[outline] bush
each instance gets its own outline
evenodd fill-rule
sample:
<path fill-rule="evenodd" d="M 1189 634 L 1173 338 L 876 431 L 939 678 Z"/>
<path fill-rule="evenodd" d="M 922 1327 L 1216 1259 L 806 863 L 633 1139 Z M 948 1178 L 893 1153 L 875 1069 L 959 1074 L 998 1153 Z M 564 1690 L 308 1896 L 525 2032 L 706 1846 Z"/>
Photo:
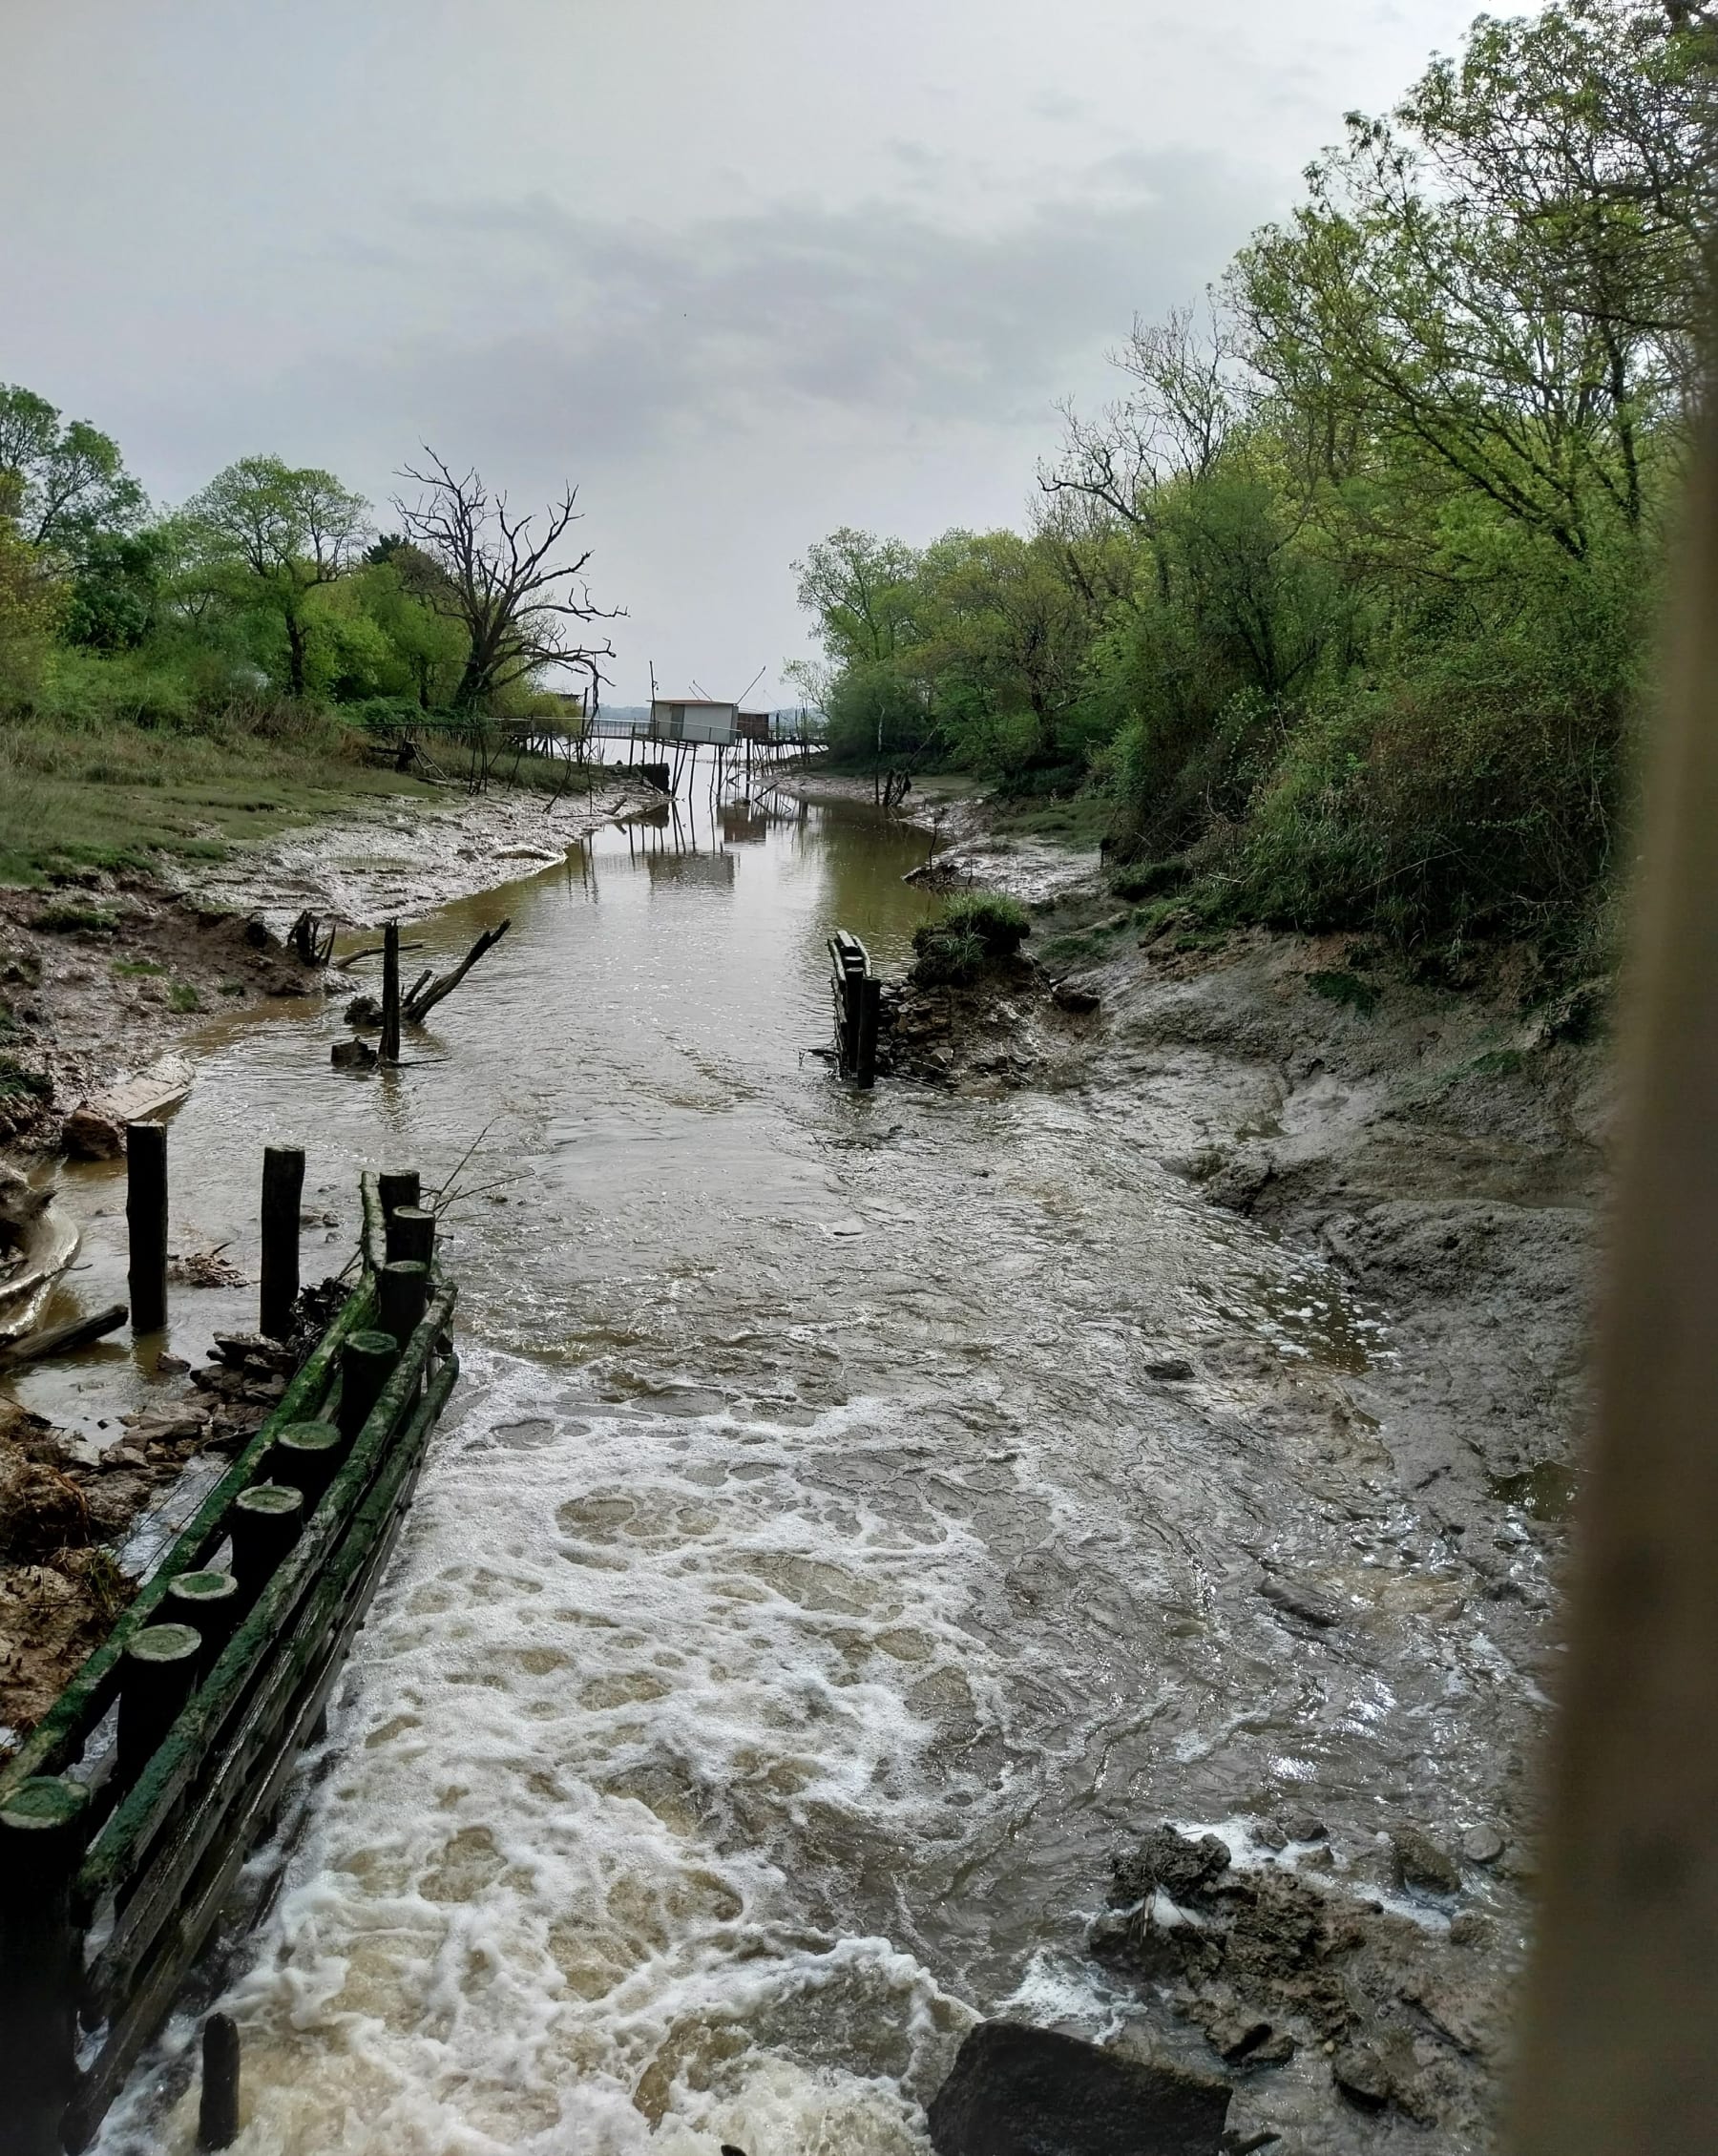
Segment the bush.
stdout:
<path fill-rule="evenodd" d="M 914 933 L 913 979 L 922 986 L 970 985 L 993 965 L 1013 955 L 1032 930 L 1031 916 L 1025 907 L 1012 898 L 984 894 L 972 894 L 953 899 L 937 920 L 922 925 Z"/>

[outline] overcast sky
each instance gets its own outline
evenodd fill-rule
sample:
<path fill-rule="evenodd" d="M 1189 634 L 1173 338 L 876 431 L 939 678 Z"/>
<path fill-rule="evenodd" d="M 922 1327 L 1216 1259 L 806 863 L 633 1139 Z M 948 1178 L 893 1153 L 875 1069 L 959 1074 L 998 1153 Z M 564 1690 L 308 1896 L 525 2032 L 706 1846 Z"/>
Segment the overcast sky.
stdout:
<path fill-rule="evenodd" d="M 1057 444 L 1058 397 L 1102 401 L 1106 352 L 1132 320 L 1195 295 L 1254 225 L 1293 201 L 1300 171 L 1351 107 L 1385 107 L 1477 10 L 1473 0 L 0 0 L 7 88 L 0 137 L 0 380 L 18 380 L 115 434 L 154 498 L 172 503 L 245 452 L 330 467 L 385 511 L 397 468 L 424 442 L 532 502 L 577 480 L 596 597 L 623 607 L 610 701 L 641 701 L 653 659 L 664 689 L 733 696 L 764 666 L 753 701 L 782 699 L 781 662 L 809 649 L 790 565 L 810 539 L 848 522 L 923 541 L 943 529 L 1023 522 L 1037 461 Z"/>

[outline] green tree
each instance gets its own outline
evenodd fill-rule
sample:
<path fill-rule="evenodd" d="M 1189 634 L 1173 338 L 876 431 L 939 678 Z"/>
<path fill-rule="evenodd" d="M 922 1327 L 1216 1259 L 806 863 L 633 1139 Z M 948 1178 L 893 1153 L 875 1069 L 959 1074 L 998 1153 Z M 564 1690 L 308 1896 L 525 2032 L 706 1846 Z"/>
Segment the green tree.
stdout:
<path fill-rule="evenodd" d="M 83 420 L 62 423 L 58 408 L 20 385 L 0 386 L 0 514 L 11 518 L 26 544 L 79 555 L 95 533 L 130 530 L 141 517 L 145 505 L 141 486 L 125 471 L 119 448 L 111 438 Z"/>
<path fill-rule="evenodd" d="M 367 503 L 324 469 L 293 469 L 275 456 L 255 456 L 229 466 L 186 506 L 184 515 L 195 554 L 213 583 L 235 604 L 255 609 L 275 623 L 284 640 L 286 687 L 298 699 L 308 692 L 309 595 L 339 578 L 360 550 L 367 532 Z"/>

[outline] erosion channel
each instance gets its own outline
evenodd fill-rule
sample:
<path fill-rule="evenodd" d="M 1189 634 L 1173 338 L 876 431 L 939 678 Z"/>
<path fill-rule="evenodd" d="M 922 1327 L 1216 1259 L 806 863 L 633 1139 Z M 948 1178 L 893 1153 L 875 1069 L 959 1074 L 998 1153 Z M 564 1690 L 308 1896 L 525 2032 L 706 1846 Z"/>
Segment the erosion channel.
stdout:
<path fill-rule="evenodd" d="M 247 2152 L 660 2150 L 663 2156 L 882 2156 L 928 2147 L 922 2111 L 976 2016 L 1005 2013 L 1222 2068 L 1204 2033 L 1166 2003 L 1175 1982 L 1093 1957 L 1086 1935 L 1110 1899 L 1111 1860 L 1161 1822 L 1223 1832 L 1236 1858 L 1423 1939 L 1432 1975 L 1399 1988 L 1390 2037 L 1439 2100 L 1418 2124 L 1400 2104 L 1332 2098 L 1330 2044 L 1238 2068 L 1232 2127 L 1281 2132 L 1285 2150 L 1481 2147 L 1494 2032 L 1482 2004 L 1519 1949 L 1522 1886 L 1508 1865 L 1464 1867 L 1459 1895 L 1406 1893 L 1387 1836 L 1407 1825 L 1451 1837 L 1509 1809 L 1541 1704 L 1526 1655 L 1393 1468 L 1366 1388 L 1390 1371 L 1390 1312 L 1358 1306 L 1330 1268 L 1206 1199 L 1170 1166 L 1188 1120 L 1176 1081 L 1115 1087 L 1075 1025 L 1023 1090 L 842 1089 L 806 1050 L 828 1038 L 826 934 L 839 922 L 896 970 L 930 903 L 900 879 L 925 843 L 855 804 L 602 830 L 557 866 L 438 912 L 409 933 L 440 966 L 507 914 L 513 930 L 392 1074 L 331 1072 L 341 1004 L 299 1001 L 208 1033 L 198 1084 L 172 1125 L 178 1244 L 229 1246 L 250 1270 L 260 1141 L 308 1146 L 306 1273 L 349 1248 L 355 1169 L 409 1161 L 437 1183 L 481 1137 L 446 1244 L 462 1287 L 462 1382 L 302 1805 L 283 1888 L 223 1994 L 243 2027 Z M 191 2146 L 195 2105 L 170 2069 L 183 2020 L 106 2128 L 107 2150 Z M 74 1172 L 94 1302 L 122 1270 L 119 1179 L 99 1166 Z M 115 1395 L 99 1357 L 32 1380 L 30 1402 L 74 1425 Z M 195 1322 L 227 1322 L 216 1289 Z"/>

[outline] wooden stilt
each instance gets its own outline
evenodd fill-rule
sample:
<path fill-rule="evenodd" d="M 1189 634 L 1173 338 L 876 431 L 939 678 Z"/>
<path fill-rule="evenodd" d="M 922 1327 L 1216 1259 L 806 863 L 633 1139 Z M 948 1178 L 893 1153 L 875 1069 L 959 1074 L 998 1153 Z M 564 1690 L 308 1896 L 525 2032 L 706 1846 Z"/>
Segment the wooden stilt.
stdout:
<path fill-rule="evenodd" d="M 305 1164 L 305 1153 L 300 1148 L 269 1146 L 264 1150 L 262 1199 L 262 1249 L 259 1323 L 261 1331 L 268 1338 L 284 1339 L 290 1334 L 300 1282 L 300 1217 Z"/>
<path fill-rule="evenodd" d="M 168 1202 L 167 1135 L 164 1124 L 139 1121 L 127 1127 L 127 1218 L 129 1247 L 129 1287 L 133 1332 L 146 1335 L 163 1329 L 167 1322 Z"/>

